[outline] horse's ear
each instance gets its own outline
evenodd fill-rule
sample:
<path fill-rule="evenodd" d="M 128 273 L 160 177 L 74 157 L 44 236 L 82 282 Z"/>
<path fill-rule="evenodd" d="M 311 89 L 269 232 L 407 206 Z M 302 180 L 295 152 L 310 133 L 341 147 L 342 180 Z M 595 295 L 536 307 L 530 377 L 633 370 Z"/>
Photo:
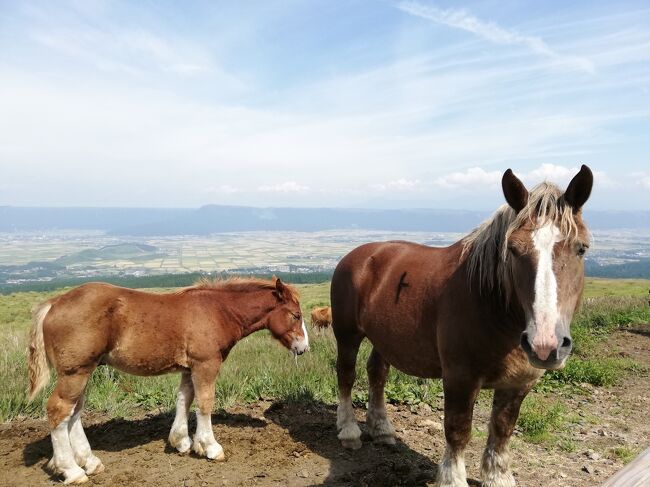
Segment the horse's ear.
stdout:
<path fill-rule="evenodd" d="M 508 169 L 504 174 L 502 178 L 502 187 L 505 198 L 508 203 L 513 210 L 518 213 L 527 205 L 529 194 L 523 183 L 515 176 L 511 169 Z"/>
<path fill-rule="evenodd" d="M 275 278 L 275 288 L 274 295 L 280 299 L 280 300 L 284 300 L 285 286 L 283 282 L 278 278 Z"/>
<path fill-rule="evenodd" d="M 567 204 L 571 206 L 575 212 L 579 211 L 588 199 L 590 195 L 593 185 L 593 173 L 586 165 L 582 165 L 580 171 L 574 177 L 569 184 L 566 191 L 565 190 L 564 198 Z"/>

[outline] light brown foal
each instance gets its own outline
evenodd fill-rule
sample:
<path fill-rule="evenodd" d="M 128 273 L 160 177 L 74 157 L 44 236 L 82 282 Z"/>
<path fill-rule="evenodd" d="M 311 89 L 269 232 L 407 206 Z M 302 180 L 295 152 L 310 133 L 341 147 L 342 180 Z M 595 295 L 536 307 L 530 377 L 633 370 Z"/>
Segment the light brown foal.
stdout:
<path fill-rule="evenodd" d="M 107 364 L 128 373 L 146 376 L 175 372 L 182 372 L 175 418 L 169 437 L 170 444 L 183 454 L 192 448 L 196 454 L 215 460 L 225 460 L 223 449 L 214 436 L 211 423 L 216 378 L 221 365 L 234 345 L 242 338 L 257 330 L 266 329 L 294 354 L 301 354 L 308 349 L 308 340 L 296 289 L 278 280 L 233 279 L 228 281 L 204 282 L 176 293 L 156 294 L 127 289 L 101 283 L 86 284 L 43 303 L 35 310 L 29 353 L 30 401 L 48 383 L 50 365 L 58 372 L 56 386 L 47 404 L 47 413 L 52 432 L 53 457 L 48 466 L 55 472 L 63 475 L 65 483 L 81 483 L 88 480 L 87 476 L 105 470 L 102 462 L 92 453 L 80 420 L 86 385 L 94 369 L 101 364 Z M 195 396 L 197 403 L 197 426 L 193 441 L 189 437 L 187 420 L 190 406 Z"/>

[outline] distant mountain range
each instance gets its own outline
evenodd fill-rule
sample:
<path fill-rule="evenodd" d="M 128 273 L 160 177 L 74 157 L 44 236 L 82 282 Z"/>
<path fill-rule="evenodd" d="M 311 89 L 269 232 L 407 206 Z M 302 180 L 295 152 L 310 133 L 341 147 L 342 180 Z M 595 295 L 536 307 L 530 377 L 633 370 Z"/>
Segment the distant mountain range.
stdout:
<path fill-rule="evenodd" d="M 492 212 L 476 211 L 423 209 L 393 209 L 293 208 L 263 208 L 236 206 L 206 205 L 197 209 L 173 208 L 74 208 L 0 207 L 0 232 L 19 232 L 69 230 L 95 230 L 117 235 L 147 236 L 202 235 L 214 233 L 246 231 L 314 231 L 340 229 L 354 229 L 392 231 L 418 231 L 467 232 L 489 216 Z M 592 230 L 633 229 L 650 229 L 650 211 L 586 211 L 585 218 Z"/>

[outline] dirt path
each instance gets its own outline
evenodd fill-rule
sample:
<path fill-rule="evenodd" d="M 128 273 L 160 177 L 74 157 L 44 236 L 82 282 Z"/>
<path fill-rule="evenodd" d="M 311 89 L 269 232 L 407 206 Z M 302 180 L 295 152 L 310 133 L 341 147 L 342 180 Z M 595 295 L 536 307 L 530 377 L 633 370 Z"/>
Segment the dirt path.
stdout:
<path fill-rule="evenodd" d="M 90 485 L 198 486 L 279 485 L 305 486 L 312 485 L 360 486 L 433 485 L 437 464 L 444 450 L 441 410 L 422 407 L 415 412 L 406 406 L 388 406 L 389 414 L 398 433 L 398 443 L 395 447 L 374 446 L 364 434 L 364 448 L 353 452 L 342 450 L 336 439 L 334 406 L 316 403 L 306 405 L 262 402 L 246 407 L 238 407 L 214 416 L 215 432 L 227 455 L 226 463 L 213 463 L 190 455 L 182 456 L 169 448 L 166 439 L 173 418 L 170 413 L 152 414 L 129 420 L 117 420 L 91 414 L 84 417 L 90 442 L 95 452 L 104 462 L 107 471 L 91 479 Z M 611 388 L 595 389 L 589 394 L 563 398 L 570 409 L 586 419 L 566 433 L 578 447 L 569 454 L 557 448 L 528 444 L 516 436 L 512 443 L 512 462 L 515 475 L 521 487 L 551 486 L 597 486 L 624 465 L 611 451 L 615 446 L 640 450 L 650 445 L 650 381 L 645 377 L 631 377 L 622 384 Z M 52 485 L 54 481 L 43 469 L 52 450 L 45 420 L 24 420 L 0 425 L 0 485 Z M 617 333 L 606 344 L 607 355 L 624 355 L 650 366 L 650 326 Z M 478 477 L 488 409 L 479 407 L 475 416 L 475 427 L 479 432 L 472 440 L 466 459 L 470 480 Z M 358 420 L 363 421 L 363 410 L 357 410 Z"/>

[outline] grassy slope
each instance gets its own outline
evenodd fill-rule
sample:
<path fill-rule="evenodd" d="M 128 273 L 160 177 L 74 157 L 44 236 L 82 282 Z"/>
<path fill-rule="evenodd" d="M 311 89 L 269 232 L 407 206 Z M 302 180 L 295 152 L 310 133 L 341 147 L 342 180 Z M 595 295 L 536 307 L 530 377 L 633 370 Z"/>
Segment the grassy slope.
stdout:
<path fill-rule="evenodd" d="M 643 368 L 625 358 L 604 360 L 597 355 L 595 345 L 614 329 L 631 323 L 650 322 L 650 309 L 647 302 L 650 281 L 589 279 L 586 288 L 584 305 L 574 320 L 573 330 L 576 346 L 575 353 L 564 370 L 546 374 L 524 405 L 519 423 L 520 429 L 528 441 L 555 441 L 554 432 L 561 429 L 563 422 L 570 421 L 556 393 L 570 394 L 586 383 L 598 386 L 608 386 L 629 371 L 639 372 Z M 312 351 L 294 362 L 290 355 L 265 332 L 259 332 L 237 345 L 224 365 L 217 383 L 216 401 L 218 409 L 262 398 L 290 400 L 316 399 L 334 403 L 336 396 L 335 365 L 335 342 L 330 332 L 320 335 L 312 335 Z M 27 375 L 25 362 L 26 334 L 30 321 L 30 307 L 56 293 L 28 292 L 0 297 L 0 421 L 22 416 L 42 416 L 45 399 L 52 386 L 31 405 L 26 402 Z M 141 378 L 124 374 L 107 367 L 100 367 L 94 374 L 88 391 L 87 408 L 117 416 L 129 416 L 145 410 L 173 409 L 178 378 L 175 374 L 152 378 Z M 435 404 L 441 389 L 440 381 L 418 379 L 392 370 L 385 390 L 389 401 L 416 405 L 422 402 Z M 311 307 L 329 304 L 329 283 L 301 286 L 303 309 L 307 312 Z M 364 366 L 371 347 L 364 343 L 358 360 L 358 380 L 354 398 L 359 405 L 367 401 L 367 379 Z M 491 393 L 483 392 L 478 406 L 488 408 Z"/>

